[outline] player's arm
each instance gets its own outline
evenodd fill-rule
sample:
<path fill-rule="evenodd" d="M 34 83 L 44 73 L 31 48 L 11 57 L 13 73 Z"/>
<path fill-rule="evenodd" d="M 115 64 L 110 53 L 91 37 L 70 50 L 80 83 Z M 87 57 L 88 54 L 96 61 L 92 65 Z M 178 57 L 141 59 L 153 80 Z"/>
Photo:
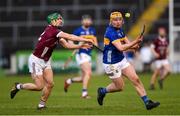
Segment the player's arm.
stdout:
<path fill-rule="evenodd" d="M 136 44 L 130 48 L 129 49 L 128 51 L 137 51 L 135 50 L 139 49 L 139 44 Z M 126 35 L 124 40 L 125 44 L 129 44 L 130 42 L 130 41 Z"/>
<path fill-rule="evenodd" d="M 59 42 L 64 48 L 73 49 L 77 49 L 82 48 L 86 49 L 92 47 L 91 45 L 84 43 L 78 44 L 78 45 L 73 43 L 72 41 L 68 41 L 63 38 L 62 37 L 59 41 Z"/>
<path fill-rule="evenodd" d="M 98 44 L 97 37 L 95 37 L 93 38 L 94 44 L 94 45 L 98 46 Z"/>
<path fill-rule="evenodd" d="M 150 47 L 153 54 L 156 58 L 160 57 L 160 56 L 155 50 L 155 45 L 153 44 L 152 43 L 151 47 Z"/>
<path fill-rule="evenodd" d="M 139 47 L 138 43 L 137 45 L 136 43 L 135 45 L 124 51 L 127 52 L 131 52 L 135 53 L 136 51 Z M 129 44 L 130 42 L 130 41 L 125 35 L 125 39 L 123 40 L 124 44 Z"/>
<path fill-rule="evenodd" d="M 119 41 L 113 41 L 112 44 L 120 51 L 125 51 L 129 49 L 132 49 L 130 48 L 137 44 L 141 42 L 143 37 L 137 37 L 134 41 L 127 43 L 123 44 Z"/>
<path fill-rule="evenodd" d="M 89 39 L 84 39 L 86 38 L 81 37 L 71 34 L 66 33 L 62 31 L 58 33 L 57 37 L 61 38 L 65 38 L 69 40 L 75 41 L 86 42 L 93 43 L 93 40 Z"/>
<path fill-rule="evenodd" d="M 136 53 L 136 50 L 134 49 L 129 49 L 124 51 L 125 52 L 131 52 Z"/>

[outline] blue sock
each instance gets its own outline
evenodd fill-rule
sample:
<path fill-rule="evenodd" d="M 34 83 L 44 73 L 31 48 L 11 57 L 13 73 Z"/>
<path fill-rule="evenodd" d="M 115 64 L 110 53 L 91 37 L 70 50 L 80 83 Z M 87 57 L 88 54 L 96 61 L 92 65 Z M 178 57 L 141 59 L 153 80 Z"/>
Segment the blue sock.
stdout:
<path fill-rule="evenodd" d="M 106 90 L 108 89 L 104 88 L 102 90 L 101 88 L 101 93 L 105 94 L 109 92 Z"/>
<path fill-rule="evenodd" d="M 82 93 L 83 92 L 87 91 L 87 89 L 82 89 Z"/>
<path fill-rule="evenodd" d="M 144 103 L 146 104 L 149 100 L 149 99 L 146 95 L 141 97 Z"/>

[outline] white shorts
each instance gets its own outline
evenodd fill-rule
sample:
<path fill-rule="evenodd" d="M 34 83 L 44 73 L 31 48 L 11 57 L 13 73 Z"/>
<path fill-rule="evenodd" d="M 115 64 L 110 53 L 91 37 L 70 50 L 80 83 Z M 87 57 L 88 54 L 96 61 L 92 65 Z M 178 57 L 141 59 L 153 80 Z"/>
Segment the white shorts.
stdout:
<path fill-rule="evenodd" d="M 76 61 L 78 65 L 80 65 L 86 62 L 90 62 L 91 64 L 91 56 L 85 53 L 79 53 L 81 54 L 76 54 L 75 58 L 76 56 Z"/>
<path fill-rule="evenodd" d="M 130 64 L 125 57 L 123 60 L 115 64 L 104 64 L 103 62 L 103 66 L 106 73 L 109 77 L 111 79 L 113 79 L 121 77 L 122 71 L 123 69 L 127 68 Z"/>
<path fill-rule="evenodd" d="M 37 57 L 32 54 L 31 54 L 29 58 L 28 67 L 29 65 L 29 72 L 36 75 L 43 75 L 43 70 L 46 69 L 51 69 L 51 65 L 50 60 L 46 61 L 44 61 L 44 60 Z"/>
<path fill-rule="evenodd" d="M 164 59 L 160 60 L 156 60 L 155 62 L 155 66 L 156 68 L 160 68 L 165 65 L 169 65 L 169 63 L 168 59 Z"/>

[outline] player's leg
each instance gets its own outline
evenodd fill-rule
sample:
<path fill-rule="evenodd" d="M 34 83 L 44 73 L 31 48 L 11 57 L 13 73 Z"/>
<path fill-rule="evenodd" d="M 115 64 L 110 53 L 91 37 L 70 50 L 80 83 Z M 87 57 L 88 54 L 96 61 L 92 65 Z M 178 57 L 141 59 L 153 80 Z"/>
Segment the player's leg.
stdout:
<path fill-rule="evenodd" d="M 138 94 L 138 95 L 143 96 L 147 95 L 146 94 L 146 92 L 143 85 L 135 71 L 132 65 L 129 65 L 129 66 L 122 70 L 122 72 L 133 84 Z"/>
<path fill-rule="evenodd" d="M 21 89 L 35 91 L 41 91 L 44 85 L 43 80 L 43 71 L 41 65 L 39 64 L 39 60 L 36 60 L 38 59 L 34 57 L 36 56 L 31 55 L 29 59 L 29 64 L 28 62 L 29 67 L 29 71 L 31 74 L 32 78 L 34 82 L 35 83 L 23 83 L 25 84 L 19 83 L 15 83 L 15 84 L 11 90 L 10 95 L 11 95 L 11 99 L 13 99 L 18 91 Z"/>
<path fill-rule="evenodd" d="M 88 97 L 88 87 L 89 81 L 91 77 L 92 70 L 91 69 L 91 63 L 89 62 L 84 62 L 84 63 L 80 65 L 82 73 L 82 80 L 83 78 L 82 83 L 83 81 L 82 88 L 82 97 L 84 98 Z"/>
<path fill-rule="evenodd" d="M 171 72 L 169 63 L 167 62 L 169 61 L 165 61 L 162 68 L 163 68 L 162 71 L 162 75 L 161 73 L 160 78 L 158 82 L 161 90 L 162 88 L 163 90 L 163 82 L 167 77 L 170 73 Z"/>
<path fill-rule="evenodd" d="M 49 96 L 54 85 L 53 78 L 53 72 L 51 68 L 47 68 L 49 69 L 45 69 L 44 72 L 44 78 L 43 76 L 44 82 L 44 87 L 42 91 L 42 94 L 40 102 L 38 106 L 38 109 L 44 108 L 47 100 Z"/>
<path fill-rule="evenodd" d="M 33 55 L 32 54 L 29 58 L 28 67 L 29 65 L 29 71 L 31 74 L 32 80 L 33 78 L 34 83 L 29 83 L 21 84 L 20 89 L 31 90 L 35 91 L 39 91 L 42 90 L 43 86 L 44 88 L 43 73 L 43 69 L 42 65 L 44 64 L 41 63 L 41 59 L 40 59 Z"/>
<path fill-rule="evenodd" d="M 98 94 L 97 92 L 98 95 L 97 100 L 99 104 L 99 105 L 103 105 L 103 101 L 106 94 L 109 93 L 117 92 L 122 91 L 124 86 L 124 82 L 122 78 L 123 77 L 119 77 L 119 78 L 110 79 L 112 80 L 112 84 L 111 82 L 106 88 L 101 88 L 103 87 L 98 88 L 98 92 L 97 90 Z"/>
<path fill-rule="evenodd" d="M 99 87 L 97 91 L 97 100 L 99 104 L 99 105 L 103 105 L 103 100 L 106 94 L 109 93 L 115 92 L 122 91 L 124 84 L 123 80 L 121 76 L 121 70 L 120 68 L 121 62 L 114 64 L 103 64 L 104 68 L 104 69 L 106 73 L 112 81 L 112 83 L 111 83 L 106 87 L 105 88 Z"/>
<path fill-rule="evenodd" d="M 112 81 L 112 83 L 107 86 L 106 89 L 108 93 L 118 92 L 123 90 L 124 84 L 123 78 L 121 77 L 113 79 L 111 79 Z"/>
<path fill-rule="evenodd" d="M 82 77 L 78 76 L 80 77 L 76 77 L 70 78 L 72 84 L 73 83 L 81 83 L 82 81 Z"/>
<path fill-rule="evenodd" d="M 155 89 L 155 83 L 157 79 L 158 75 L 159 77 L 160 72 L 160 68 L 156 68 L 158 69 L 155 69 L 151 78 L 150 83 L 150 88 L 148 89 L 153 90 Z"/>
<path fill-rule="evenodd" d="M 164 70 L 163 71 L 163 75 L 162 73 L 161 79 L 163 80 L 170 74 L 171 70 L 170 71 L 170 66 L 171 65 L 167 64 L 163 66 Z"/>
<path fill-rule="evenodd" d="M 37 75 L 31 74 L 32 76 L 32 80 L 33 78 L 34 83 L 29 83 L 19 84 L 21 85 L 20 89 L 28 90 L 35 91 L 41 91 L 42 90 L 44 86 L 43 75 Z"/>
<path fill-rule="evenodd" d="M 64 84 L 64 91 L 67 92 L 69 87 L 72 83 L 81 83 L 82 81 L 83 73 L 82 76 L 76 77 L 65 79 Z M 80 58 L 80 54 L 76 54 L 75 59 L 76 57 L 76 61 L 79 66 L 84 62 L 81 61 L 83 61 L 81 57 Z"/>
<path fill-rule="evenodd" d="M 85 62 L 81 64 L 80 63 L 80 67 L 82 74 L 82 76 L 81 77 L 77 77 L 66 79 L 64 85 L 64 91 L 67 92 L 69 86 L 73 83 L 79 83 L 83 82 L 82 97 L 87 97 L 88 93 L 87 91 L 89 80 L 91 76 L 91 63 L 89 62 Z"/>
<path fill-rule="evenodd" d="M 65 79 L 64 84 L 64 91 L 67 92 L 69 87 L 72 83 L 82 83 L 82 77 L 75 77 L 71 78 Z"/>
<path fill-rule="evenodd" d="M 44 85 L 43 80 L 43 75 L 36 75 L 32 74 L 32 78 L 34 82 L 35 83 L 23 83 L 25 84 L 19 83 L 15 83 L 12 89 L 11 90 L 11 99 L 13 99 L 18 91 L 23 89 L 24 90 L 39 91 L 41 91 Z"/>
<path fill-rule="evenodd" d="M 157 79 L 161 72 L 162 64 L 161 60 L 157 60 L 153 63 L 155 63 L 155 69 L 151 78 L 150 83 L 150 88 L 148 89 L 153 90 L 155 89 L 155 83 Z"/>
<path fill-rule="evenodd" d="M 158 102 L 154 102 L 150 100 L 147 96 L 145 89 L 141 81 L 135 71 L 133 67 L 134 66 L 129 65 L 129 66 L 123 69 L 122 72 L 133 84 L 133 85 L 135 88 L 138 94 L 142 99 L 145 105 L 146 105 L 146 109 L 150 110 L 151 109 L 156 107 L 161 104 Z"/>

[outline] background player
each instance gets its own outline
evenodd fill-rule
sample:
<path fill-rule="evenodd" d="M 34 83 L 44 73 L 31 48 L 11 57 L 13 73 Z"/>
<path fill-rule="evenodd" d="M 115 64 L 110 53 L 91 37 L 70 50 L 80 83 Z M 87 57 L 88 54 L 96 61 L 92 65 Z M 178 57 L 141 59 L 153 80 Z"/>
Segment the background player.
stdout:
<path fill-rule="evenodd" d="M 70 79 L 65 80 L 64 87 L 65 92 L 67 92 L 69 86 L 73 83 L 77 83 L 82 82 L 82 98 L 89 98 L 88 93 L 88 85 L 91 75 L 92 70 L 91 67 L 91 50 L 93 49 L 84 49 L 82 48 L 78 50 L 76 54 L 76 60 L 78 65 L 80 65 L 81 73 L 82 73 L 80 77 L 68 78 Z M 74 34 L 78 36 L 80 36 L 84 38 L 93 40 L 96 46 L 98 45 L 96 36 L 96 32 L 94 28 L 90 25 L 92 25 L 92 18 L 88 15 L 83 15 L 82 18 L 82 26 L 81 26 L 74 31 Z"/>
<path fill-rule="evenodd" d="M 122 29 L 123 22 L 123 18 L 121 13 L 119 12 L 112 12 L 110 16 L 110 23 L 106 30 L 104 37 L 104 46 L 105 44 L 103 55 L 103 62 L 104 68 L 106 73 L 112 81 L 106 88 L 101 88 L 103 87 L 98 88 L 98 96 L 97 98 L 99 105 L 103 105 L 103 100 L 106 94 L 109 93 L 118 92 L 123 90 L 124 82 L 122 76 L 122 74 L 126 76 L 132 83 L 136 90 L 138 94 L 142 99 L 147 109 L 149 110 L 160 105 L 160 103 L 151 101 L 147 96 L 146 92 L 143 85 L 135 71 L 134 68 L 127 60 L 124 56 L 123 52 L 129 50 L 133 49 L 137 49 L 139 45 L 138 45 L 142 40 L 142 36 L 136 38 L 134 41 L 130 42 L 126 36 L 125 35 Z"/>
<path fill-rule="evenodd" d="M 154 90 L 155 88 L 155 82 L 158 76 L 160 75 L 160 78 L 158 82 L 161 90 L 162 88 L 163 90 L 163 82 L 170 72 L 170 67 L 169 62 L 167 58 L 169 50 L 168 52 L 168 45 L 169 45 L 168 41 L 166 37 L 166 31 L 164 27 L 160 27 L 158 30 L 158 38 L 154 40 L 153 44 L 151 46 L 151 50 L 153 54 L 155 57 L 155 63 L 156 69 L 155 69 L 153 74 L 151 78 L 150 85 L 150 90 Z"/>
<path fill-rule="evenodd" d="M 40 35 L 39 40 L 32 54 L 30 55 L 29 60 L 29 71 L 31 74 L 34 83 L 23 83 L 25 84 L 19 83 L 15 83 L 15 84 L 12 89 L 10 95 L 11 95 L 11 99 L 13 99 L 18 91 L 22 89 L 25 90 L 38 91 L 42 91 L 42 95 L 40 101 L 38 105 L 38 109 L 40 109 L 45 108 L 45 104 L 50 94 L 54 84 L 53 79 L 53 73 L 51 68 L 50 59 L 52 53 L 54 49 L 59 42 L 68 48 L 73 48 L 77 49 L 81 47 L 85 47 L 84 45 L 80 45 L 68 44 L 66 43 L 65 39 L 59 39 L 61 38 L 65 38 L 69 40 L 76 41 L 88 42 L 92 42 L 92 40 L 84 39 L 83 37 L 79 37 L 71 34 L 65 33 L 57 28 L 63 25 L 63 19 L 61 15 L 57 13 L 54 13 L 47 16 L 47 21 L 49 24 L 45 29 L 43 33 Z M 88 45 L 85 46 L 88 47 Z"/>

